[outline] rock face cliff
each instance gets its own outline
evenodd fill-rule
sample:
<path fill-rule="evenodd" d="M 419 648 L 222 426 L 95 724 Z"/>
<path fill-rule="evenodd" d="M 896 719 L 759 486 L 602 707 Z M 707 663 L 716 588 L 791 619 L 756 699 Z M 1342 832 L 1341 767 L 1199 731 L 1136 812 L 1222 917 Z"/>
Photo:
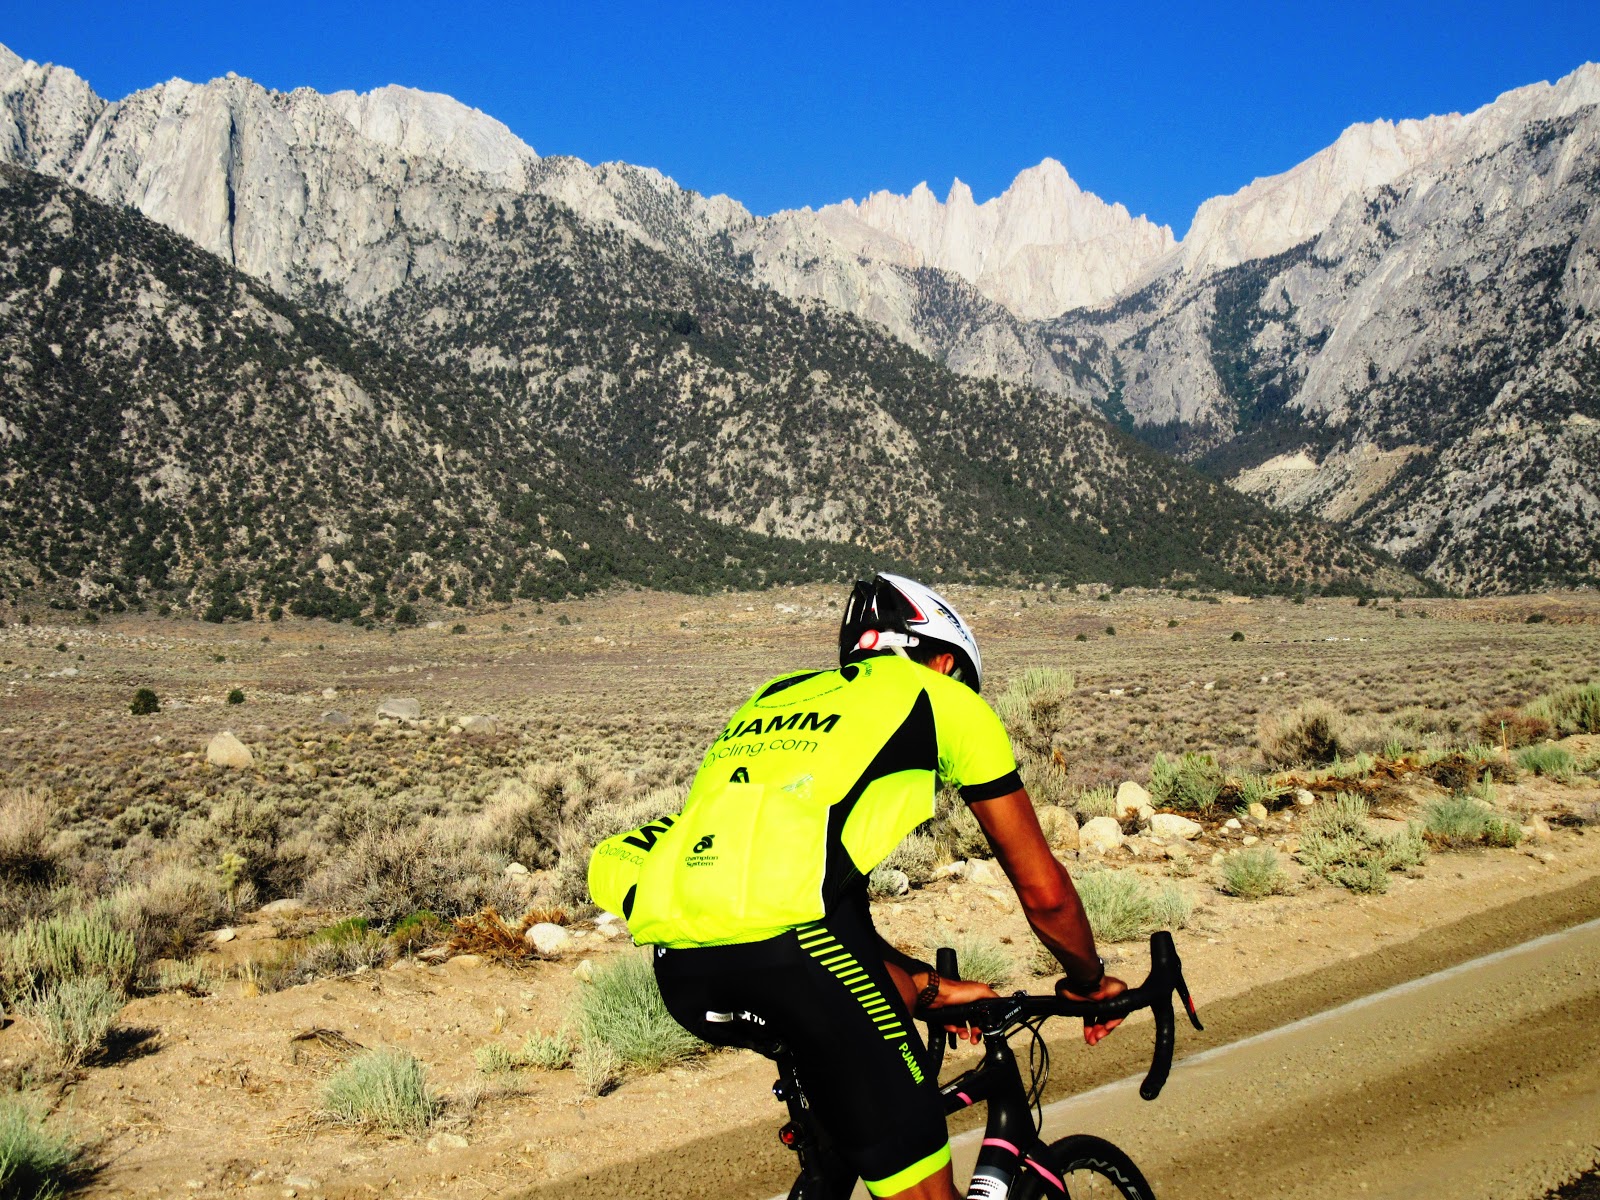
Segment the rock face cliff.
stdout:
<path fill-rule="evenodd" d="M 1180 249 L 1114 305 L 1067 314 L 1049 326 L 1051 345 L 1095 367 L 1090 386 L 1102 407 L 1154 442 L 1188 456 L 1280 506 L 1344 522 L 1415 569 L 1454 588 L 1499 590 L 1600 581 L 1600 494 L 1594 420 L 1600 413 L 1595 364 L 1600 258 L 1600 67 L 1589 66 L 1553 85 L 1519 89 L 1477 113 L 1402 126 L 1360 127 L 1306 165 L 1206 206 Z"/>

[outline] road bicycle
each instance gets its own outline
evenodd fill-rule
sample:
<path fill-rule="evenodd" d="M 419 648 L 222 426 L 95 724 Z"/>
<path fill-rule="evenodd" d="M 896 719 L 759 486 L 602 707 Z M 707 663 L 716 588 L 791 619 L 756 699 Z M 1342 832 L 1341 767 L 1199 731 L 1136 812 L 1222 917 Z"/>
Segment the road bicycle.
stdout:
<path fill-rule="evenodd" d="M 1089 1002 L 1022 993 L 940 1008 L 928 1016 L 928 1041 L 936 1079 L 947 1042 L 946 1025 L 969 1025 L 983 1034 L 983 1062 L 940 1086 L 947 1114 L 980 1103 L 989 1104 L 984 1138 L 967 1196 L 969 1200 L 1118 1197 L 1124 1200 L 1154 1200 L 1153 1190 L 1129 1157 L 1112 1143 L 1090 1135 L 1072 1135 L 1047 1145 L 1041 1138 L 1040 1097 L 1048 1077 L 1049 1053 L 1039 1029 L 1051 1017 L 1075 1017 L 1097 1024 L 1149 1007 L 1155 1020 L 1155 1042 L 1151 1066 L 1139 1090 L 1145 1101 L 1157 1098 L 1170 1072 L 1175 1039 L 1173 994 L 1181 998 L 1193 1028 L 1202 1030 L 1170 932 L 1160 931 L 1151 936 L 1151 971 L 1143 983 L 1109 1000 Z M 754 1046 L 775 1060 L 780 1074 L 773 1093 L 788 1106 L 791 1120 L 779 1131 L 782 1142 L 798 1153 L 801 1170 L 788 1200 L 847 1200 L 858 1178 L 833 1149 L 825 1132 L 814 1119 L 789 1054 L 781 1045 Z M 1028 1084 L 1008 1039 L 1025 1029 L 1031 1034 Z M 943 978 L 958 979 L 955 951 L 939 949 L 935 967 Z"/>

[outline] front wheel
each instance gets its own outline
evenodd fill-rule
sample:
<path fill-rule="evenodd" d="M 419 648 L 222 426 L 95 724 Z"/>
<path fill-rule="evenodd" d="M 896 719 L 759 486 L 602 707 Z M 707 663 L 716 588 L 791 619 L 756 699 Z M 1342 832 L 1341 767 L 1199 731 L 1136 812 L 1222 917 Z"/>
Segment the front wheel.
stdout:
<path fill-rule="evenodd" d="M 1124 1152 L 1106 1140 L 1088 1135 L 1072 1135 L 1049 1145 L 1042 1162 L 1030 1166 L 1022 1173 L 1012 1194 L 1016 1200 L 1042 1200 L 1064 1196 L 1077 1200 L 1154 1200 L 1154 1192 L 1139 1170 Z"/>

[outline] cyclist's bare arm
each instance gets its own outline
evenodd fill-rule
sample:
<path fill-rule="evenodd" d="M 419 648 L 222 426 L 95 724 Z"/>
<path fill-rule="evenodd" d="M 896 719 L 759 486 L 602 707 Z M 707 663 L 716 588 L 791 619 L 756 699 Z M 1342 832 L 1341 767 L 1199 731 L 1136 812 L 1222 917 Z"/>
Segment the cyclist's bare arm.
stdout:
<path fill-rule="evenodd" d="M 1064 866 L 1052 854 L 1025 788 L 1003 796 L 973 803 L 970 807 L 994 850 L 997 859 L 1015 889 L 1032 929 L 1063 967 L 1067 977 L 1058 986 L 1059 993 L 1082 999 L 1103 999 L 1124 992 L 1126 985 L 1115 977 L 1103 976 L 1093 936 L 1079 896 Z M 1121 1022 L 1110 1021 L 1085 1028 L 1086 1041 L 1094 1045 Z M 1099 981 L 1084 991 L 1070 990 L 1072 981 Z"/>

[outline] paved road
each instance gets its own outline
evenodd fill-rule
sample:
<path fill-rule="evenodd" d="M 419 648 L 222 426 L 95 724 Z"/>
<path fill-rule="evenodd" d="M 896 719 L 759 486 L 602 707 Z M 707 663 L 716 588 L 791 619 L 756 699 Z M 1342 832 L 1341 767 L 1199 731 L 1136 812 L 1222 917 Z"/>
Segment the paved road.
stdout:
<path fill-rule="evenodd" d="M 1046 1137 L 1084 1131 L 1112 1138 L 1132 1154 L 1161 1196 L 1194 1200 L 1321 1200 L 1438 1197 L 1453 1200 L 1532 1200 L 1592 1162 L 1600 1151 L 1600 922 L 1595 922 L 1398 988 L 1182 1062 L 1157 1103 L 1142 1102 L 1132 1080 L 1057 1103 L 1046 1110 Z M 975 1135 L 958 1139 L 958 1178 L 976 1155 Z"/>

